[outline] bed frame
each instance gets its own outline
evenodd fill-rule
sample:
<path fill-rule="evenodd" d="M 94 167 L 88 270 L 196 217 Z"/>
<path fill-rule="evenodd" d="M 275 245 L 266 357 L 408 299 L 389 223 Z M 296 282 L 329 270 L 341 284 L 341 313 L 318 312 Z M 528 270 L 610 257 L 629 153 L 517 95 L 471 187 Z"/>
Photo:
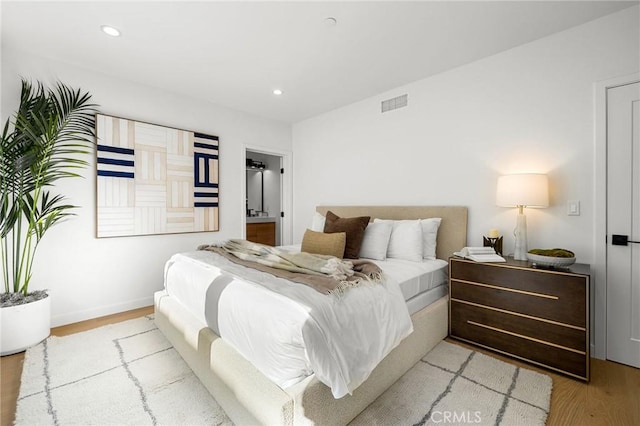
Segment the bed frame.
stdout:
<path fill-rule="evenodd" d="M 198 320 L 178 302 L 170 297 L 165 291 L 155 293 L 155 320 L 157 325 L 231 419 L 238 425 L 264 424 L 269 425 L 346 425 L 405 373 L 440 341 L 446 337 L 448 330 L 448 295 L 412 315 L 414 331 L 380 362 L 365 382 L 350 395 L 339 399 L 334 399 L 329 388 L 312 376 L 289 388 L 282 389 L 267 378 L 233 348 Z M 438 233 L 437 258 L 445 259 L 466 245 L 467 207 L 395 206 L 320 206 L 317 211 L 324 214 L 329 210 L 342 217 L 367 216 L 384 219 L 411 219 L 441 217 L 442 221 Z"/>

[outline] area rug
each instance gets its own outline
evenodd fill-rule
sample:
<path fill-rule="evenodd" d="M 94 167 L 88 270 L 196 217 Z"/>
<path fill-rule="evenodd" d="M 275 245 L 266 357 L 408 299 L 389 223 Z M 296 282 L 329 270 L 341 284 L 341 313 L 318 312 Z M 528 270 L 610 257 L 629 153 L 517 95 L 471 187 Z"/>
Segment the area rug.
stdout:
<path fill-rule="evenodd" d="M 156 327 L 152 315 L 64 337 L 52 337 L 26 352 L 16 415 L 16 425 L 232 425 L 231 421 Z M 552 381 L 548 376 L 514 366 L 454 344 L 443 341 L 354 420 L 351 425 L 421 425 L 425 424 L 544 425 L 549 410 Z"/>

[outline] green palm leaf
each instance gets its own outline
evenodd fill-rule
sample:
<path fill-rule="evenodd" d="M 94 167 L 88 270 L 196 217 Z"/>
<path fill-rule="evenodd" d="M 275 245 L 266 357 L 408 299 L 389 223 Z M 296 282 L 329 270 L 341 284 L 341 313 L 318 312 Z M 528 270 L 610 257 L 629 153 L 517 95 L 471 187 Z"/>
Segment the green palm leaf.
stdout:
<path fill-rule="evenodd" d="M 96 105 L 89 102 L 92 96 L 58 82 L 53 89 L 45 89 L 41 82 L 34 86 L 29 81 L 23 80 L 19 107 L 14 116 L 4 126 L 0 143 L 0 236 L 2 240 L 2 269 L 6 292 L 21 292 L 26 294 L 31 276 L 31 269 L 37 246 L 49 228 L 70 215 L 75 207 L 66 203 L 63 195 L 52 195 L 47 188 L 51 187 L 60 179 L 80 176 L 77 170 L 89 164 L 83 157 L 92 151 L 95 138 L 94 134 Z"/>

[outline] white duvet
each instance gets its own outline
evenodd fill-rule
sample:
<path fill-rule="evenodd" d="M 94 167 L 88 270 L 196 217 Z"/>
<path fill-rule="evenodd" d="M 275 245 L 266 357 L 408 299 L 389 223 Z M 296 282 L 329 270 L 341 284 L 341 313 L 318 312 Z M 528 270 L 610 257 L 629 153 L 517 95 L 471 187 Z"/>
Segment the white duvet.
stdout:
<path fill-rule="evenodd" d="M 322 382 L 330 387 L 335 398 L 340 398 L 350 393 L 366 380 L 377 364 L 412 331 L 412 325 L 405 301 L 397 283 L 391 278 L 386 278 L 384 283 L 351 288 L 344 296 L 324 295 L 304 285 L 290 282 L 259 271 L 237 265 L 214 253 L 206 251 L 175 254 L 167 263 L 165 273 L 165 287 L 168 293 L 179 301 L 235 348 L 265 375 L 281 387 L 286 388 L 313 374 Z"/>

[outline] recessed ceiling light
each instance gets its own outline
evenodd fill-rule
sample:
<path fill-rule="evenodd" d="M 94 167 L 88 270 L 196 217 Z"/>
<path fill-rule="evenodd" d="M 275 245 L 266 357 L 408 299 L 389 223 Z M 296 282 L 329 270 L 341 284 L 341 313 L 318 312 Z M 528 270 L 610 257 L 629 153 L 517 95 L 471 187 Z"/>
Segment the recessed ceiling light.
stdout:
<path fill-rule="evenodd" d="M 333 17 L 327 17 L 326 19 L 325 17 L 324 23 L 325 27 L 333 27 L 337 25 L 337 19 Z"/>
<path fill-rule="evenodd" d="M 102 31 L 106 34 L 110 36 L 117 37 L 121 35 L 121 33 L 117 28 L 107 25 L 102 25 L 101 28 Z"/>
<path fill-rule="evenodd" d="M 283 91 L 280 89 L 274 89 L 273 92 L 274 95 L 278 95 L 278 96 L 283 94 Z"/>

